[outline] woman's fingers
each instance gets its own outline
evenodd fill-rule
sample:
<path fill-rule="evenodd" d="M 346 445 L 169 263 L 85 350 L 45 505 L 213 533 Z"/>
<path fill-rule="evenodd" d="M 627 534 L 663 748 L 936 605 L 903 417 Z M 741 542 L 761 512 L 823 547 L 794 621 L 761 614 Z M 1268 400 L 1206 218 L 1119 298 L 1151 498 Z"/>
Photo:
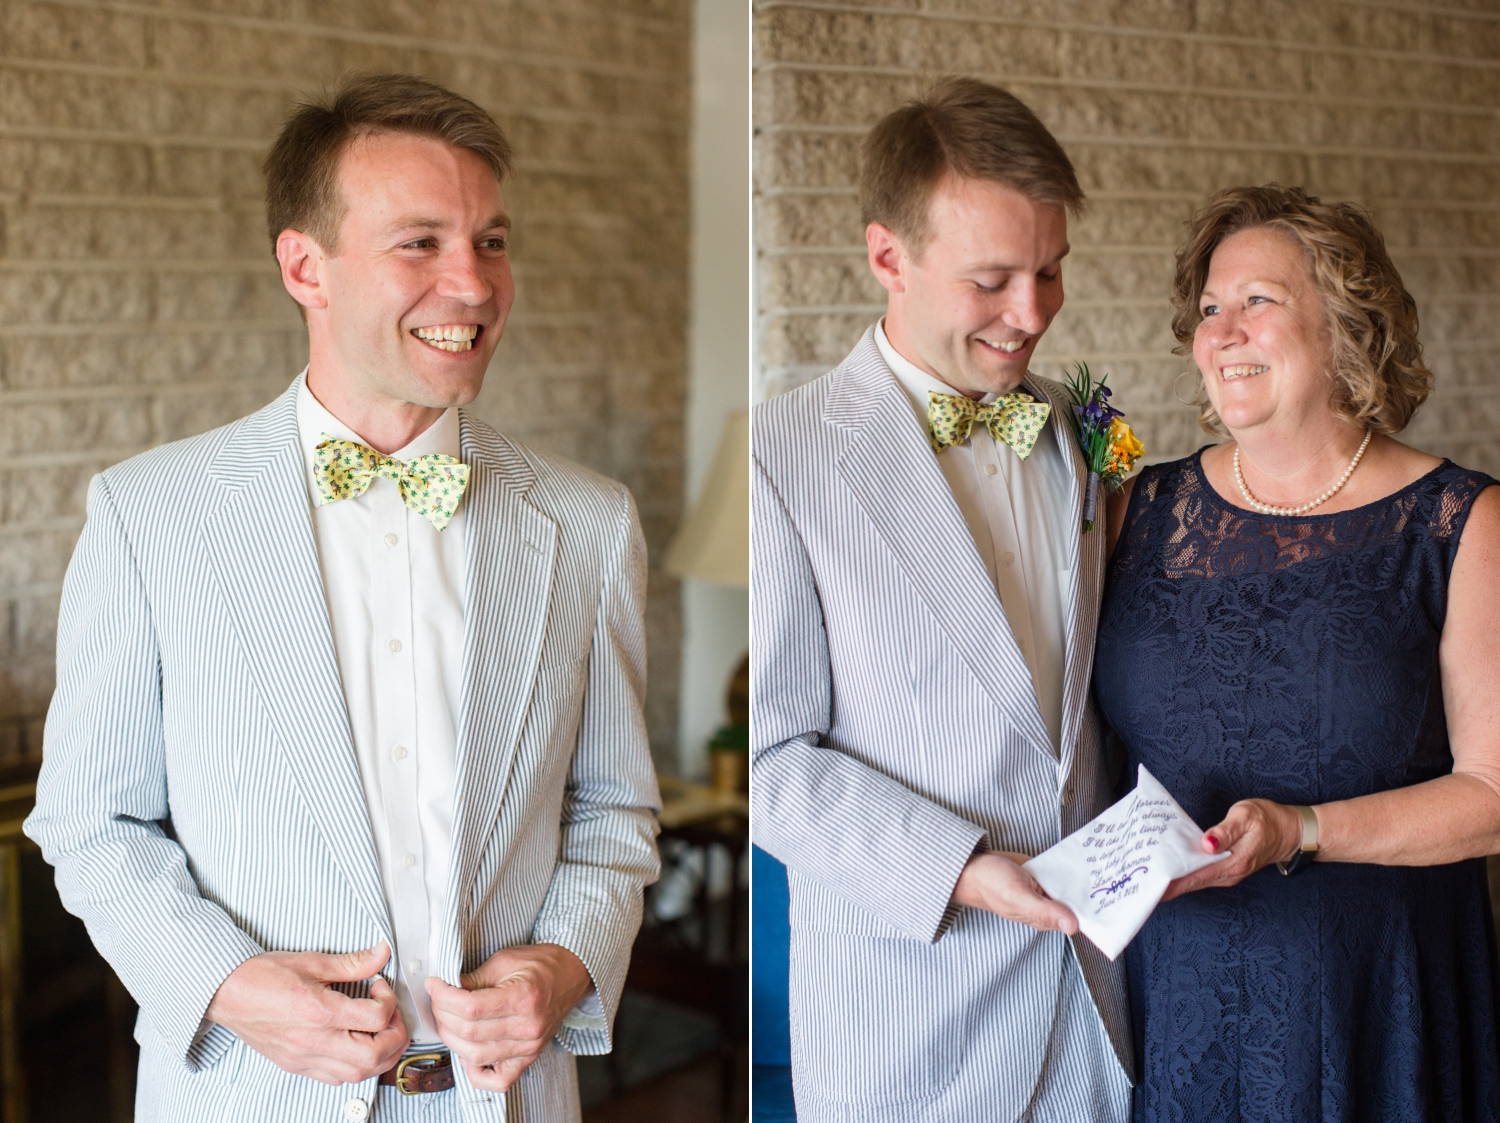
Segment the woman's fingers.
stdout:
<path fill-rule="evenodd" d="M 1211 878 L 1206 875 L 1208 870 L 1200 870 L 1174 880 L 1170 882 L 1161 900 L 1166 901 L 1206 887 L 1211 883 Z"/>
<path fill-rule="evenodd" d="M 1230 853 L 1230 858 L 1171 882 L 1163 899 L 1167 900 L 1203 888 L 1232 886 L 1271 863 L 1285 859 L 1289 848 L 1286 842 L 1288 815 L 1296 815 L 1291 809 L 1268 800 L 1252 799 L 1238 802 L 1231 807 L 1222 821 L 1205 832 L 1203 846 L 1207 853 Z"/>
<path fill-rule="evenodd" d="M 1232 806 L 1222 821 L 1205 832 L 1205 844 L 1211 853 L 1222 853 L 1226 851 L 1236 851 L 1248 832 L 1254 829 L 1255 810 L 1253 806 L 1254 801 L 1242 801 Z"/>

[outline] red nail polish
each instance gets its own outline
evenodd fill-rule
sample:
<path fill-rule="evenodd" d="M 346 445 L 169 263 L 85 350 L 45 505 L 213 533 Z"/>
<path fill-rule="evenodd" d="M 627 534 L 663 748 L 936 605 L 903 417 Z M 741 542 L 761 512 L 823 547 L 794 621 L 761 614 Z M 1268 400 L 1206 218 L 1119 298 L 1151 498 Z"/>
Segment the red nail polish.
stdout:
<path fill-rule="evenodd" d="M 1206 839 L 1212 851 L 1216 853 L 1219 848 L 1219 842 L 1216 837 L 1209 835 L 1205 835 Z"/>

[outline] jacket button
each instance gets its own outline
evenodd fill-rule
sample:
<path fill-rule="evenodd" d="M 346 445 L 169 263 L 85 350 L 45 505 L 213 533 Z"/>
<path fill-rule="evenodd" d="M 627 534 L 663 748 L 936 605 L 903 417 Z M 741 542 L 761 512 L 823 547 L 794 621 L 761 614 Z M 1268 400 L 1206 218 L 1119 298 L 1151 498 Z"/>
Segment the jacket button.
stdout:
<path fill-rule="evenodd" d="M 352 1123 L 361 1123 L 369 1116 L 369 1107 L 364 1100 L 355 1098 L 348 1100 L 344 1106 L 344 1116 Z"/>

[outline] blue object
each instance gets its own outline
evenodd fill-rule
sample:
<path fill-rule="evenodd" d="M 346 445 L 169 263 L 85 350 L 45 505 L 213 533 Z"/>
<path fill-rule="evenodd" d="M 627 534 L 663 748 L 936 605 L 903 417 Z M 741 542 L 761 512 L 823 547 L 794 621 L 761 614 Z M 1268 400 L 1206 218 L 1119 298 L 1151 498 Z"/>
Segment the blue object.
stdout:
<path fill-rule="evenodd" d="M 1242 797 L 1312 805 L 1410 786 L 1451 772 L 1439 662 L 1449 576 L 1470 504 L 1491 478 L 1446 463 L 1381 501 L 1330 515 L 1256 516 L 1221 499 L 1194 458 L 1146 468 L 1137 479 L 1111 567 L 1099 625 L 1094 681 L 1100 711 L 1127 747 L 1130 778 L 1143 763 L 1203 828 L 1213 826 Z M 1500 1120 L 1500 982 L 1484 860 L 1475 859 L 1427 868 L 1318 861 L 1291 878 L 1268 866 L 1234 886 L 1194 892 L 1159 906 L 1126 953 L 1141 1078 L 1135 1089 L 1134 1123 L 1203 1123 L 1227 1119 L 1309 1123 Z"/>
<path fill-rule="evenodd" d="M 769 1066 L 756 1064 L 752 1069 L 752 1123 L 796 1123 L 796 1114 L 792 1091 L 791 1070 L 789 1066 Z"/>
<path fill-rule="evenodd" d="M 788 886 L 786 868 L 758 846 L 752 846 L 752 881 L 751 928 L 752 952 L 752 1063 L 757 1066 L 789 1067 L 791 1063 L 788 996 L 789 955 Z"/>

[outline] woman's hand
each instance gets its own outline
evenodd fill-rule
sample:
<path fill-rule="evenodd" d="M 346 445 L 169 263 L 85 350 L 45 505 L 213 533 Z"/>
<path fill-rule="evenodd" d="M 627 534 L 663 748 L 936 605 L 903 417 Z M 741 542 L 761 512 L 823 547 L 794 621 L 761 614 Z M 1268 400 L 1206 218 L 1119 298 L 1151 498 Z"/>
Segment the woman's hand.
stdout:
<path fill-rule="evenodd" d="M 1163 898 L 1167 900 L 1202 888 L 1232 886 L 1271 863 L 1289 860 L 1300 847 L 1302 838 L 1301 817 L 1294 807 L 1260 799 L 1239 801 L 1231 807 L 1224 820 L 1206 832 L 1201 844 L 1205 853 L 1232 853 L 1229 858 L 1171 882 Z"/>

